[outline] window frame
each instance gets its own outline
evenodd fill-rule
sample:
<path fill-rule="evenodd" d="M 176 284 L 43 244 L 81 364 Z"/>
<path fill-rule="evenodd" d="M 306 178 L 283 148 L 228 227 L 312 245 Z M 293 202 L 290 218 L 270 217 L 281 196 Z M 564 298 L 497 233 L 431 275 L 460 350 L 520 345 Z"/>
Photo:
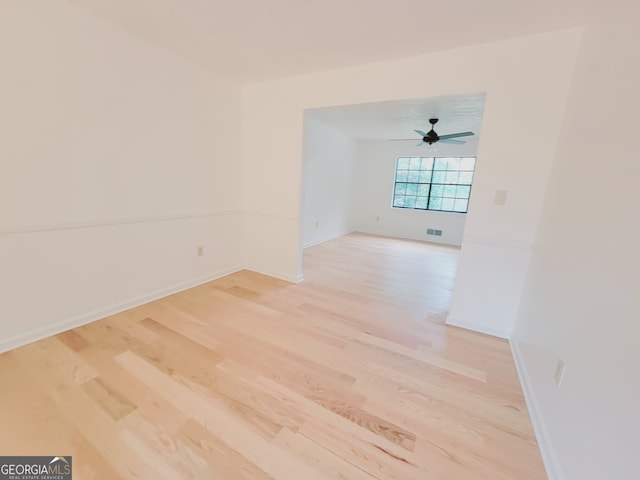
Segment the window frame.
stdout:
<path fill-rule="evenodd" d="M 391 200 L 391 207 L 405 210 L 424 211 L 464 214 L 468 213 L 469 205 L 477 161 L 477 156 L 467 155 L 465 156 L 428 156 L 413 157 L 407 156 L 397 156 L 394 171 L 394 177 L 393 190 Z M 446 172 L 455 170 L 436 170 L 436 162 L 440 159 L 454 159 L 458 160 L 469 159 L 473 159 L 473 170 L 464 170 L 456 169 L 455 171 L 459 178 L 459 173 L 471 173 L 471 178 L 470 183 L 459 183 L 459 179 L 454 183 L 446 183 L 446 178 L 438 182 L 434 182 L 434 172 Z M 398 189 L 398 184 L 410 185 L 417 185 L 416 190 L 422 185 L 428 185 L 428 191 L 426 195 L 415 195 L 416 198 L 426 198 L 426 207 L 412 206 L 396 205 L 396 197 L 402 195 L 406 199 L 407 195 L 406 191 L 402 193 L 397 193 Z M 417 181 L 402 180 L 398 180 L 399 168 L 401 159 L 406 159 L 411 163 L 412 159 L 420 159 L 421 165 L 418 169 L 413 168 L 399 169 L 408 172 L 419 172 Z M 466 201 L 466 207 L 464 211 L 439 208 L 432 208 L 432 198 L 441 200 L 448 199 L 454 200 L 451 208 L 455 208 L 455 200 Z M 456 187 L 456 196 L 459 187 L 468 188 L 468 194 L 464 197 L 452 196 L 454 197 L 446 197 L 442 194 L 432 197 L 433 186 L 442 187 L 443 192 L 446 187 Z M 424 159 L 431 161 L 431 165 L 429 182 L 421 182 L 421 173 L 429 170 L 422 170 L 422 163 Z"/>

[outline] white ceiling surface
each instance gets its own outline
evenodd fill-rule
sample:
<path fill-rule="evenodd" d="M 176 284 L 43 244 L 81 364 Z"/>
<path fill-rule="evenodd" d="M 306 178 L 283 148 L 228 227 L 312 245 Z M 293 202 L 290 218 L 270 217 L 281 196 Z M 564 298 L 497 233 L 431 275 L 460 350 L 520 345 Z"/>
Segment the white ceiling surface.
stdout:
<path fill-rule="evenodd" d="M 311 118 L 324 124 L 329 125 L 356 139 L 371 140 L 412 139 L 417 143 L 422 139 L 413 130 L 427 131 L 431 128 L 428 118 L 439 118 L 435 131 L 441 135 L 469 131 L 479 135 L 481 124 L 485 97 L 484 93 L 474 95 L 460 95 L 390 101 L 311 109 L 306 110 L 306 114 Z M 460 139 L 468 142 L 470 137 Z"/>
<path fill-rule="evenodd" d="M 392 0 L 67 0 L 137 36 L 201 65 L 244 82 L 258 81 L 422 54 L 475 44 L 583 25 L 590 11 L 588 5 L 599 0 Z"/>

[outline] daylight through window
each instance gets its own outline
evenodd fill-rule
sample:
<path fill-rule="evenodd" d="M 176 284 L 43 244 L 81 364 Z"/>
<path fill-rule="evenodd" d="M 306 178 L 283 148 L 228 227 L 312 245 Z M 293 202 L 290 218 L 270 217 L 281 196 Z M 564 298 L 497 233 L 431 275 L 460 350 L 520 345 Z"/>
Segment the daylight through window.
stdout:
<path fill-rule="evenodd" d="M 428 157 L 397 157 L 396 172 L 392 207 L 399 208 L 417 209 L 466 213 L 468 209 L 468 205 L 475 166 L 476 157 L 456 157 L 450 158 Z"/>

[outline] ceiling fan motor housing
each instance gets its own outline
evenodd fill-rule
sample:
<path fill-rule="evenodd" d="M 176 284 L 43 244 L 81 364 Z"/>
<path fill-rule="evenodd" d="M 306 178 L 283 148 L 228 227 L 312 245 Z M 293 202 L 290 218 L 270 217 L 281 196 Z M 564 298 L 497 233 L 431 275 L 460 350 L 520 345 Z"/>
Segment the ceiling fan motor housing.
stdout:
<path fill-rule="evenodd" d="M 438 123 L 439 118 L 430 118 L 429 122 L 431 125 L 431 130 L 426 133 L 420 130 L 413 130 L 422 136 L 422 141 L 430 145 L 439 141 L 441 141 L 444 143 L 463 144 L 466 142 L 456 139 L 460 137 L 465 137 L 474 135 L 474 133 L 469 131 L 465 132 L 461 132 L 443 135 L 442 137 L 437 134 L 434 129 L 436 123 Z"/>
<path fill-rule="evenodd" d="M 429 131 L 425 137 L 423 137 L 423 141 L 429 144 L 430 145 L 438 141 L 439 140 L 439 136 L 437 135 L 433 129 Z"/>
<path fill-rule="evenodd" d="M 434 127 L 436 123 L 437 123 L 439 119 L 437 118 L 430 118 L 428 122 L 432 125 L 431 129 L 423 139 L 423 141 L 429 144 L 430 145 L 438 141 L 439 137 L 435 131 L 434 132 Z"/>

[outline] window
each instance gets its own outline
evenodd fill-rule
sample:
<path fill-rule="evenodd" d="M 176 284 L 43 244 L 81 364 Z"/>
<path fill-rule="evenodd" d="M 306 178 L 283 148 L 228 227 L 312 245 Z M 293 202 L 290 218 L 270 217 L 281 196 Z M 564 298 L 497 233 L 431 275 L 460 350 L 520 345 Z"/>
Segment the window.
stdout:
<path fill-rule="evenodd" d="M 443 211 L 463 213 L 467 212 L 476 159 L 475 157 L 440 158 L 436 157 L 397 157 L 395 182 L 392 207 L 402 208 Z"/>

